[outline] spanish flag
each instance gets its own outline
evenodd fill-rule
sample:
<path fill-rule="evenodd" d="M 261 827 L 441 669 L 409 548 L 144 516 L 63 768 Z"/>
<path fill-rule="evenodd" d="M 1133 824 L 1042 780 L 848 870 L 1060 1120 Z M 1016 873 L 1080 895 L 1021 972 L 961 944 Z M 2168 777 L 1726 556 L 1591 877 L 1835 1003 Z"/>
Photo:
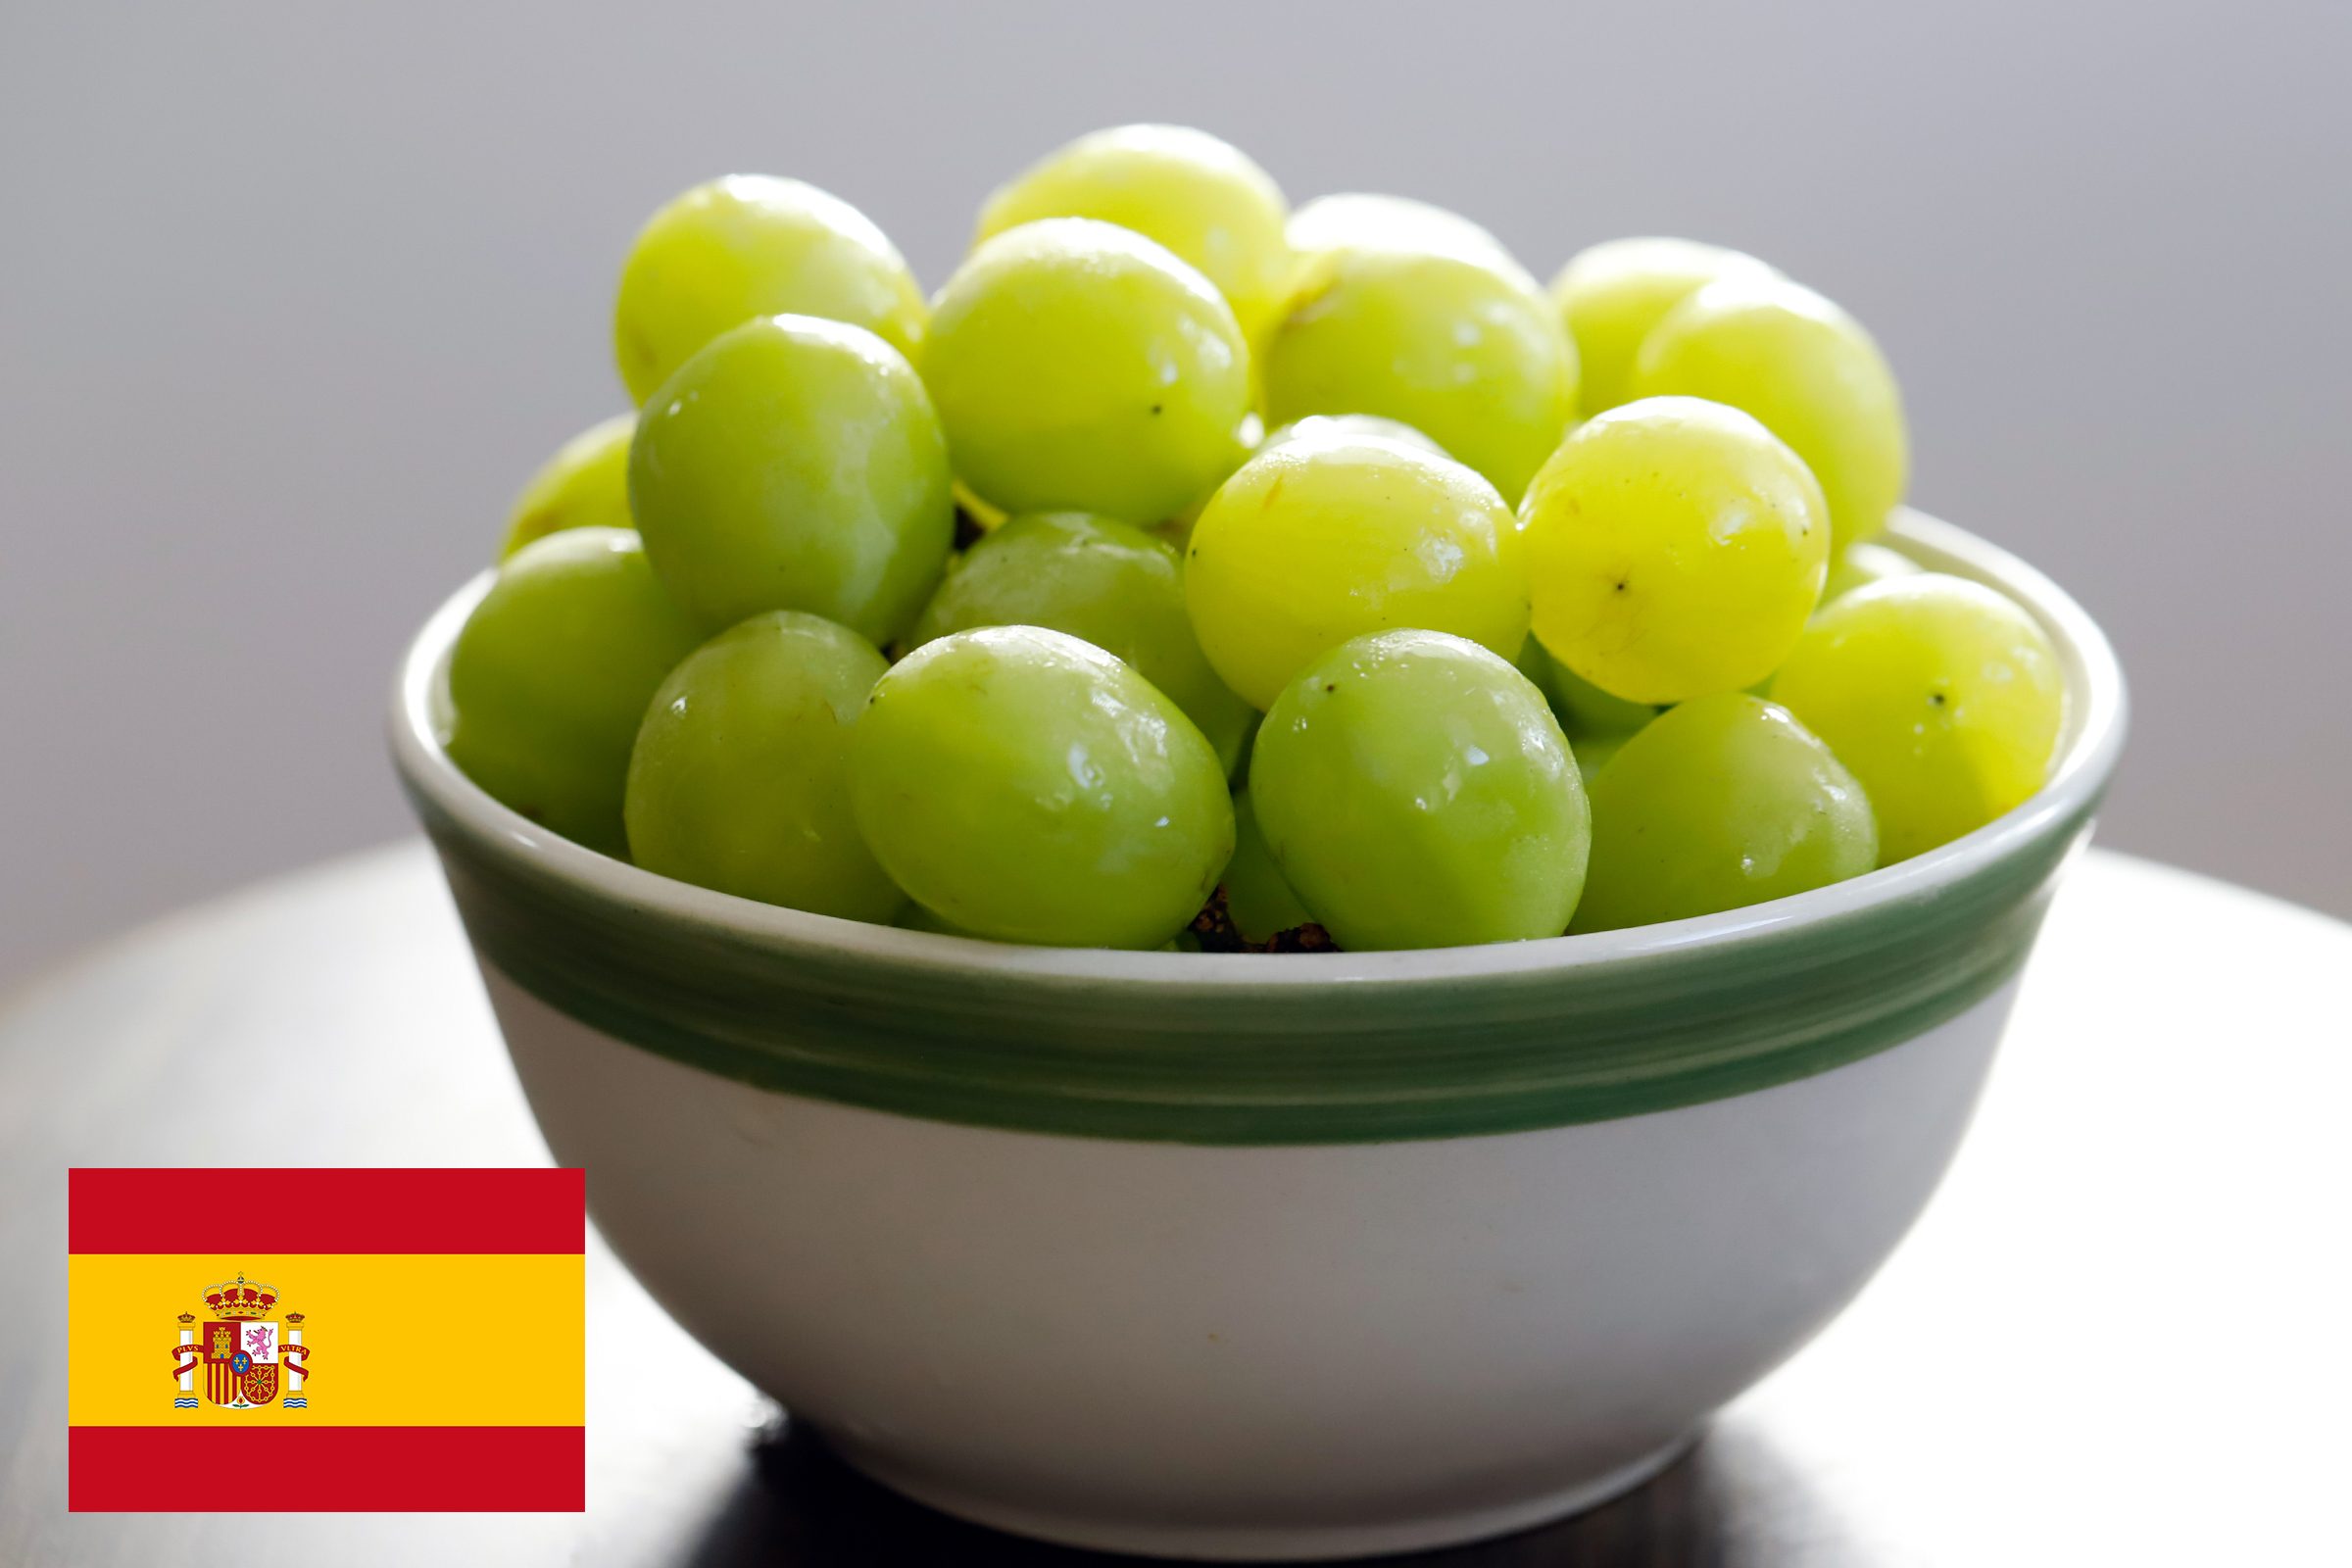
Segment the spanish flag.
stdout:
<path fill-rule="evenodd" d="M 584 1508 L 584 1184 L 578 1169 L 73 1169 L 69 1187 L 69 1507 L 81 1511 L 576 1511 Z"/>

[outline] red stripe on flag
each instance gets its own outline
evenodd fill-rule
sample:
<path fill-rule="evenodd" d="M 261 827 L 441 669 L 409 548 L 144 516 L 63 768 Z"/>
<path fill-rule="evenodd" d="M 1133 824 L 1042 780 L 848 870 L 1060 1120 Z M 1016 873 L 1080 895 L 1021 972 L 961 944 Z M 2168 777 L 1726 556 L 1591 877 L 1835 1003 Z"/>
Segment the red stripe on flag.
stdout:
<path fill-rule="evenodd" d="M 72 1426 L 69 1430 L 69 1509 L 89 1512 L 583 1511 L 585 1504 L 585 1432 L 583 1427 L 258 1426 L 254 1427 Z"/>
<path fill-rule="evenodd" d="M 69 1250 L 74 1252 L 423 1253 L 577 1253 L 584 1250 L 584 1179 L 580 1169 L 504 1168 L 73 1168 L 69 1174 Z M 245 1183 L 260 1201 L 227 1205 L 196 1202 L 200 1185 L 212 1197 Z"/>

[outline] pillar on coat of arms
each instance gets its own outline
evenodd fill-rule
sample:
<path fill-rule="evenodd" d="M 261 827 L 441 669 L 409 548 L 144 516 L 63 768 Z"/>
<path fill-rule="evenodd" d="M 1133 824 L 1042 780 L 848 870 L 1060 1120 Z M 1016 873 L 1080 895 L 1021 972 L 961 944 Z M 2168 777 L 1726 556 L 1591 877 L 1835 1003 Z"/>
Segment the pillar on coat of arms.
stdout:
<path fill-rule="evenodd" d="M 283 1409 L 307 1409 L 307 1397 L 301 1394 L 304 1384 L 303 1353 L 297 1352 L 285 1356 L 285 1391 L 280 1402 Z M 303 1346 L 304 1313 L 287 1313 L 285 1335 L 287 1345 L 294 1347 Z"/>
<path fill-rule="evenodd" d="M 198 1402 L 193 1390 L 194 1369 L 199 1359 L 183 1352 L 178 1358 L 183 1367 L 177 1378 L 177 1394 L 174 1398 L 174 1408 L 194 1408 Z M 193 1314 L 183 1312 L 178 1315 L 179 1331 L 178 1345 L 186 1351 L 193 1351 L 195 1337 Z"/>

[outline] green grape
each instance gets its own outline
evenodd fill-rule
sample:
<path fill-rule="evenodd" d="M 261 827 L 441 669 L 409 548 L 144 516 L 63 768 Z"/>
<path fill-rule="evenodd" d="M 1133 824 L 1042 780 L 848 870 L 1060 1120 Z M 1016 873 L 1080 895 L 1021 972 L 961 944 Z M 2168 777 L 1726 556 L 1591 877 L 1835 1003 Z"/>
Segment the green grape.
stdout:
<path fill-rule="evenodd" d="M 1217 677 L 1200 651 L 1187 612 L 1181 560 L 1173 547 L 1128 524 L 1079 514 L 1032 514 L 1010 519 L 972 545 L 956 562 L 908 635 L 909 644 L 920 645 L 957 631 L 996 625 L 1035 625 L 1077 636 L 1123 660 L 1186 712 L 1215 749 L 1228 771 L 1235 765 L 1255 711 Z"/>
<path fill-rule="evenodd" d="M 1589 417 L 1630 400 L 1628 387 L 1638 353 L 1645 337 L 1674 307 L 1705 284 L 1727 274 L 1750 271 L 1777 277 L 1777 270 L 1745 253 L 1684 239 L 1640 236 L 1601 242 L 1575 255 L 1554 278 L 1549 291 L 1577 347 L 1582 374 L 1582 410 Z"/>
<path fill-rule="evenodd" d="M 1230 785 L 1237 791 L 1247 790 L 1250 758 L 1257 731 L 1262 727 L 1262 712 L 1252 707 L 1242 744 L 1240 760 L 1230 776 Z"/>
<path fill-rule="evenodd" d="M 1181 554 L 1188 546 L 1192 529 L 1214 490 L 1213 486 L 1180 512 L 1150 526 L 1147 531 Z M 1266 441 L 1262 418 L 1253 411 L 1246 416 L 1240 429 L 1225 471 L 1218 476 L 1219 485 Z"/>
<path fill-rule="evenodd" d="M 1407 444 L 1441 457 L 1450 457 L 1440 445 L 1416 429 L 1399 421 L 1371 415 L 1319 415 L 1309 416 L 1276 427 L 1257 447 L 1258 453 L 1272 450 L 1301 436 L 1333 435 L 1383 438 Z"/>
<path fill-rule="evenodd" d="M 1993 589 L 1949 575 L 1923 571 L 1869 584 L 1823 608 L 1774 680 L 1771 695 L 1824 741 L 1860 781 L 1877 812 L 1882 858 L 1888 864 L 1923 853 L 1985 824 L 2033 796 L 2046 780 L 2066 716 L 2066 682 L 2055 648 L 2037 621 Z"/>
<path fill-rule="evenodd" d="M 1251 393 L 1248 351 L 1230 307 L 1202 276 L 1162 247 L 1124 228 L 1086 219 L 1049 219 L 1006 231 L 979 245 L 941 293 L 921 368 L 946 428 L 957 475 L 986 501 L 1008 512 L 1080 510 L 1146 526 L 1179 514 L 1210 491 L 1239 461 Z"/>
<path fill-rule="evenodd" d="M 1589 797 L 1597 774 L 1637 732 L 1617 732 L 1574 736 L 1571 740 L 1572 753 Z"/>
<path fill-rule="evenodd" d="M 631 857 L 648 870 L 745 898 L 852 919 L 886 921 L 905 901 L 866 849 L 854 821 L 845 774 L 850 731 L 886 662 L 872 645 L 840 625 L 800 612 L 773 612 L 745 620 L 701 646 L 670 672 L 647 708 L 629 761 L 624 814 Z"/>
<path fill-rule="evenodd" d="M 1824 606 L 1861 586 L 1894 577 L 1916 574 L 1924 569 L 1909 558 L 1886 546 L 1866 540 L 1856 542 L 1833 553 L 1822 597 Z"/>
<path fill-rule="evenodd" d="M 1527 587 L 1518 528 L 1493 487 L 1465 466 L 1397 440 L 1330 431 L 1303 434 L 1258 454 L 1217 492 L 1193 529 L 1185 581 L 1193 625 L 1211 664 L 1226 683 L 1258 708 L 1269 706 L 1303 664 L 1352 636 L 1392 627 L 1426 628 L 1464 635 L 1508 658 L 1519 649 L 1528 625 Z"/>
<path fill-rule="evenodd" d="M 588 526 L 633 527 L 627 494 L 627 460 L 635 423 L 635 415 L 615 416 L 593 426 L 564 443 L 534 474 L 514 505 L 501 554 L 502 561 L 535 540 L 565 529 Z"/>
<path fill-rule="evenodd" d="M 1543 692 L 1565 732 L 1578 744 L 1580 763 L 1586 737 L 1629 735 L 1654 718 L 1660 710 L 1653 705 L 1632 702 L 1614 696 L 1576 675 L 1548 654 L 1538 637 L 1530 636 L 1523 646 L 1515 665 Z"/>
<path fill-rule="evenodd" d="M 1291 218 L 1288 230 L 1289 248 L 1303 261 L 1345 249 L 1397 250 L 1454 255 L 1523 277 L 1524 270 L 1495 236 L 1477 222 L 1447 210 L 1410 198 L 1375 193 L 1340 193 L 1317 198 L 1300 207 Z"/>
<path fill-rule="evenodd" d="M 1211 134 L 1183 125 L 1138 124 L 1098 131 L 1067 144 L 992 195 L 981 214 L 975 245 L 1022 223 L 1050 218 L 1091 218 L 1131 229 L 1163 246 L 1205 277 L 1228 301 L 1246 336 L 1251 336 L 1279 303 L 1292 261 L 1285 235 L 1288 205 L 1272 178 L 1241 151 Z"/>
<path fill-rule="evenodd" d="M 903 929 L 928 932 L 933 934 L 953 936 L 973 940 L 988 940 L 946 919 L 918 903 L 906 901 L 902 909 L 892 923 Z"/>
<path fill-rule="evenodd" d="M 760 317 L 794 314 L 839 320 L 871 330 L 911 360 L 920 348 L 927 311 L 921 290 L 898 251 L 874 224 L 850 204 L 802 181 L 760 175 L 732 175 L 691 188 L 656 213 L 636 238 L 623 269 L 614 313 L 615 353 L 622 381 L 636 402 L 645 403 L 688 358 L 720 333 Z"/>
<path fill-rule="evenodd" d="M 1584 879 L 1591 823 L 1583 788 L 1566 741 L 1539 691 L 1503 659 L 1474 643 L 1438 632 L 1402 629 L 1362 637 L 1332 650 L 1303 668 L 1269 710 L 1252 752 L 1250 792 L 1259 823 L 1286 879 L 1342 948 L 1360 950 L 1426 948 L 1557 936 L 1568 922 Z"/>
<path fill-rule="evenodd" d="M 719 335 L 685 364 L 643 414 L 631 456 L 630 496 L 649 557 L 671 595 L 713 631 L 769 609 L 801 610 L 837 620 L 878 645 L 904 632 L 935 586 L 952 543 L 954 513 L 945 441 L 923 385 L 897 351 L 864 329 L 806 317 L 782 316 L 750 322 Z"/>
<path fill-rule="evenodd" d="M 1257 821 L 1254 808 L 1247 789 L 1234 794 L 1235 850 L 1222 877 L 1227 912 L 1239 934 L 1248 942 L 1264 944 L 1280 933 L 1313 922 L 1314 917 L 1285 879 Z"/>
<path fill-rule="evenodd" d="M 1317 414 L 1371 414 L 1405 422 L 1486 476 L 1508 501 L 1514 501 L 1575 417 L 1577 388 L 1576 354 L 1551 306 L 1531 281 L 1486 262 L 1446 253 L 1345 248 L 1322 255 L 1302 268 L 1288 302 L 1265 338 L 1259 369 L 1268 419 L 1279 423 Z"/>
<path fill-rule="evenodd" d="M 1034 944 L 1143 949 L 1156 947 L 1189 924 L 1210 893 L 1233 849 L 1233 817 L 1223 770 L 1207 742 L 1179 709 L 1126 664 L 1088 642 L 1045 628 L 1018 626 L 960 631 L 915 649 L 879 680 L 852 735 L 850 780 L 857 820 L 874 854 L 902 889 L 950 922 L 982 936 Z"/>
<path fill-rule="evenodd" d="M 1686 395 L 1726 403 L 1755 416 L 1804 461 L 1822 487 L 1836 538 L 1840 546 L 1877 534 L 1905 492 L 1908 465 L 1907 434 L 1898 387 L 1877 344 L 1853 318 L 1823 296 L 1782 277 L 1738 271 L 1700 289 L 1672 310 L 1645 339 L 1638 356 L 1631 388 L 1632 396 Z"/>
<path fill-rule="evenodd" d="M 1785 709 L 1744 693 L 1722 693 L 1677 706 L 1625 741 L 1592 783 L 1592 839 L 1590 867 L 1571 932 L 1598 931 L 1681 919 L 1755 905 L 1869 872 L 1877 861 L 1877 834 L 1870 802 L 1838 759 Z"/>
<path fill-rule="evenodd" d="M 1725 406 L 1688 398 L 1658 398 L 1628 404 L 1589 421 L 1564 442 L 1531 486 L 1523 506 L 1536 633 L 1561 664 L 1611 695 L 1639 703 L 1667 704 L 1748 686 L 1770 675 L 1794 644 L 1821 593 L 1830 535 L 1820 489 L 1797 457 L 1751 416 Z"/>
<path fill-rule="evenodd" d="M 636 534 L 624 529 L 586 527 L 565 530 L 524 547 L 503 564 L 493 585 L 460 629 L 449 663 L 450 724 L 445 746 L 451 759 L 476 785 L 512 809 L 581 845 L 617 858 L 625 854 L 622 807 L 630 751 L 650 700 L 667 673 L 700 640 L 701 630 L 662 593 Z"/>

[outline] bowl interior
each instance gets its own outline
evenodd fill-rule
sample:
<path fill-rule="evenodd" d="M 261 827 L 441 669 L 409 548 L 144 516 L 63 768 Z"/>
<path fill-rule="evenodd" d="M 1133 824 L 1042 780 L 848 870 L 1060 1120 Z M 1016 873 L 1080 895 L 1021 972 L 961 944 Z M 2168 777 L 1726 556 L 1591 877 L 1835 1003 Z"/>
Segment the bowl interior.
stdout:
<path fill-rule="evenodd" d="M 452 598 L 417 639 L 396 690 L 392 742 L 408 792 L 436 843 L 479 958 L 558 1015 L 715 1074 L 765 1088 L 949 1120 L 1095 1135 L 1202 1143 L 1338 1142 L 1439 1137 L 1602 1120 L 1734 1096 L 1826 1071 L 1906 1042 L 1994 996 L 2022 966 L 2060 868 L 2082 841 L 2122 741 L 2123 686 L 2104 640 L 2073 602 L 2028 566 L 1949 526 L 1908 514 L 1893 535 L 1919 562 L 1993 584 L 2039 616 L 2062 653 L 2072 698 L 2062 759 L 2044 791 L 1993 823 L 1924 856 L 1826 888 L 1715 916 L 1589 935 L 1414 953 L 1227 955 L 1029 948 L 839 920 L 746 901 L 668 880 L 564 841 L 497 804 L 460 775 L 441 748 L 435 719 L 449 645 L 488 576 Z"/>
<path fill-rule="evenodd" d="M 409 788 L 497 852 L 521 857 L 592 894 L 764 942 L 854 951 L 916 965 L 943 963 L 1007 973 L 1168 980 L 1180 975 L 1197 984 L 1329 983 L 1595 964 L 1840 914 L 1875 904 L 1918 897 L 2047 832 L 2051 822 L 2085 811 L 2105 790 L 2122 746 L 2126 712 L 2124 681 L 2112 649 L 2092 618 L 2047 577 L 2014 556 L 1941 520 L 1905 508 L 1891 520 L 1884 541 L 1928 567 L 1981 581 L 2005 593 L 2038 619 L 2059 650 L 2070 696 L 2057 762 L 2042 792 L 1995 821 L 1927 854 L 1833 886 L 1737 910 L 1657 925 L 1485 947 L 1353 955 L 1213 955 L 1021 947 L 875 925 L 773 906 L 661 877 L 572 844 L 501 806 L 462 775 L 441 746 L 448 729 L 447 660 L 457 632 L 495 573 L 485 571 L 447 601 L 422 628 L 402 664 L 393 696 L 391 747 Z"/>

